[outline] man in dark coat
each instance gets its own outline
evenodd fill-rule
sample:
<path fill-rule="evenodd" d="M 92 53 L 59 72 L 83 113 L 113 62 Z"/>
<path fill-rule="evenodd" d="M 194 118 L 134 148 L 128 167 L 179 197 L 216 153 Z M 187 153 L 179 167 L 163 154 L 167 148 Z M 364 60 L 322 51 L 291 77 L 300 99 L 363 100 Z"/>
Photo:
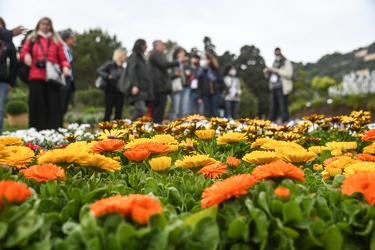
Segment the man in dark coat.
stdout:
<path fill-rule="evenodd" d="M 129 79 L 131 86 L 130 96 L 126 96 L 128 103 L 134 105 L 134 109 L 132 118 L 133 122 L 136 119 L 145 115 L 147 110 L 147 103 L 154 100 L 151 85 L 149 78 L 147 65 L 146 60 L 144 54 L 147 48 L 146 41 L 142 39 L 138 39 L 135 43 L 132 50 L 132 54 L 129 58 L 127 64 L 127 76 Z"/>
<path fill-rule="evenodd" d="M 165 48 L 165 44 L 159 40 L 153 41 L 153 50 L 149 58 L 149 64 L 150 78 L 152 83 L 153 91 L 155 99 L 152 106 L 152 111 L 151 115 L 154 122 L 161 124 L 163 120 L 164 116 L 165 108 L 166 104 L 167 96 L 171 91 L 171 86 L 169 76 L 167 70 L 169 68 L 179 66 L 179 64 L 188 60 L 188 58 L 184 58 L 183 60 L 179 60 L 172 62 L 167 62 L 164 55 Z"/>

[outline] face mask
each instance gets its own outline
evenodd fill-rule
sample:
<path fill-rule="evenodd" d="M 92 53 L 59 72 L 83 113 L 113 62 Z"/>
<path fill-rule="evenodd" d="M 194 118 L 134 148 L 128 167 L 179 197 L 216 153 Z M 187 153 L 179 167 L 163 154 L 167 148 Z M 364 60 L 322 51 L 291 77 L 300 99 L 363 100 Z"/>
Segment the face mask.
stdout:
<path fill-rule="evenodd" d="M 229 75 L 234 76 L 236 75 L 236 70 L 234 69 L 230 69 L 232 70 L 229 70 L 228 74 L 229 72 Z"/>
<path fill-rule="evenodd" d="M 206 67 L 207 65 L 207 61 L 203 59 L 201 60 L 200 61 L 200 66 L 202 67 Z"/>

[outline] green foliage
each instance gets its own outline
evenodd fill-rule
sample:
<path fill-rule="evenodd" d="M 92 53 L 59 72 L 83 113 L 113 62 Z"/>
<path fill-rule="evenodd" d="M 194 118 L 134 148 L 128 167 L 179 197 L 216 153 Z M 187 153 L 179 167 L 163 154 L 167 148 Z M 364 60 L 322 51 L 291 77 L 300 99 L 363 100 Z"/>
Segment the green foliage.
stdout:
<path fill-rule="evenodd" d="M 28 88 L 24 88 L 16 87 L 11 89 L 13 90 L 9 92 L 8 97 L 8 101 L 14 100 L 18 100 L 23 101 L 27 103 L 28 99 L 29 92 Z"/>
<path fill-rule="evenodd" d="M 102 90 L 94 88 L 90 88 L 92 89 L 80 90 L 76 91 L 74 95 L 74 101 L 75 105 L 79 106 L 88 107 L 104 107 L 104 97 L 105 99 L 104 93 Z"/>
<path fill-rule="evenodd" d="M 311 86 L 313 89 L 320 90 L 326 90 L 331 86 L 333 86 L 337 84 L 336 80 L 332 78 L 327 76 L 321 77 L 316 76 L 316 77 L 313 78 L 311 82 Z"/>
<path fill-rule="evenodd" d="M 73 49 L 74 63 L 74 69 L 75 81 L 77 89 L 84 89 L 90 86 L 94 86 L 95 79 L 97 78 L 96 69 L 101 65 L 108 61 L 112 60 L 112 55 L 115 49 L 121 47 L 121 42 L 117 41 L 117 36 L 111 36 L 106 32 L 104 32 L 100 29 L 91 29 L 81 34 L 76 35 L 78 46 Z"/>
<path fill-rule="evenodd" d="M 5 113 L 11 115 L 17 115 L 25 113 L 29 112 L 28 111 L 28 106 L 26 102 L 21 100 L 19 100 L 15 99 L 17 100 L 12 100 L 7 102 L 5 108 Z"/>
<path fill-rule="evenodd" d="M 240 108 L 238 114 L 239 117 L 243 117 L 243 118 L 247 117 L 254 118 L 258 113 L 259 108 L 258 105 L 258 98 L 251 92 L 250 92 L 248 88 L 242 80 L 241 81 L 241 86 L 242 92 L 240 102 Z"/>

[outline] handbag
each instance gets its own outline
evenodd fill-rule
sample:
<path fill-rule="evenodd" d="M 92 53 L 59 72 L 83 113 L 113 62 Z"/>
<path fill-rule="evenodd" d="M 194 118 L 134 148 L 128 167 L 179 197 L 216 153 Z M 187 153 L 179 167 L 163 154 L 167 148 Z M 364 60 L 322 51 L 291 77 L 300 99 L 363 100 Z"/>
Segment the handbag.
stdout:
<path fill-rule="evenodd" d="M 178 78 L 174 78 L 171 82 L 172 92 L 178 92 L 183 90 L 182 80 L 181 77 L 176 77 Z"/>
<path fill-rule="evenodd" d="M 95 82 L 95 87 L 105 91 L 107 87 L 107 82 L 102 76 L 98 76 L 98 77 Z"/>
<path fill-rule="evenodd" d="M 47 82 L 61 86 L 66 86 L 66 82 L 65 77 L 61 69 L 61 66 L 58 64 L 54 63 L 50 61 L 46 61 L 46 80 Z"/>
<path fill-rule="evenodd" d="M 29 75 L 30 67 L 25 64 L 26 63 L 20 62 L 19 61 L 17 75 L 25 84 L 29 85 L 29 81 L 28 77 Z M 30 45 L 29 54 L 32 55 L 32 50 L 34 43 L 35 42 L 30 40 Z"/>

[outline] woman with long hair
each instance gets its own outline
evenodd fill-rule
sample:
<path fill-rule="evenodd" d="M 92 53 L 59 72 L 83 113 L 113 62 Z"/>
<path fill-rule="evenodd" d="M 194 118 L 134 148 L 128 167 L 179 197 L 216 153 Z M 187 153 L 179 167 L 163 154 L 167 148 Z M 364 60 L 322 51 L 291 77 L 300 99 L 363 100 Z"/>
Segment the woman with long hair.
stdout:
<path fill-rule="evenodd" d="M 227 90 L 225 93 L 225 98 L 224 96 L 225 102 L 225 117 L 229 119 L 237 119 L 238 115 L 238 111 L 240 106 L 240 97 L 242 92 L 239 78 L 238 78 L 236 69 L 234 65 L 228 65 L 225 69 L 223 75 L 223 80 L 226 86 Z"/>
<path fill-rule="evenodd" d="M 148 103 L 153 100 L 153 91 L 151 83 L 149 79 L 149 74 L 146 61 L 145 54 L 147 47 L 146 41 L 143 39 L 139 39 L 135 41 L 132 51 L 132 54 L 129 58 L 127 62 L 127 75 L 131 84 L 131 92 L 129 96 L 127 102 L 135 106 L 134 107 L 132 119 L 133 121 L 140 117 L 146 115 L 147 107 Z"/>
<path fill-rule="evenodd" d="M 200 61 L 201 66 L 198 70 L 198 103 L 203 101 L 204 105 L 204 115 L 209 118 L 212 117 L 219 117 L 219 108 L 220 96 L 222 92 L 226 89 L 223 83 L 221 75 L 219 71 L 219 67 L 218 63 L 216 59 L 213 55 L 209 53 L 205 53 L 205 54 Z"/>
<path fill-rule="evenodd" d="M 115 106 L 115 114 L 114 119 L 117 120 L 122 118 L 122 114 L 124 99 L 124 94 L 120 90 L 118 86 L 118 81 L 124 69 L 123 64 L 125 63 L 127 55 L 126 51 L 124 49 L 118 48 L 113 53 L 112 61 L 108 61 L 97 69 L 97 74 L 107 81 L 105 92 L 105 110 L 104 121 L 110 121 L 112 110 Z"/>
<path fill-rule="evenodd" d="M 62 114 L 60 91 L 61 86 L 46 81 L 46 62 L 48 61 L 60 65 L 65 76 L 70 75 L 70 65 L 65 55 L 63 47 L 63 42 L 58 34 L 54 30 L 51 19 L 47 17 L 43 17 L 38 22 L 35 29 L 27 38 L 20 52 L 20 60 L 30 67 L 30 70 L 28 78 L 30 83 L 29 86 L 29 127 L 33 127 L 38 130 L 49 129 L 57 129 L 62 126 Z"/>

